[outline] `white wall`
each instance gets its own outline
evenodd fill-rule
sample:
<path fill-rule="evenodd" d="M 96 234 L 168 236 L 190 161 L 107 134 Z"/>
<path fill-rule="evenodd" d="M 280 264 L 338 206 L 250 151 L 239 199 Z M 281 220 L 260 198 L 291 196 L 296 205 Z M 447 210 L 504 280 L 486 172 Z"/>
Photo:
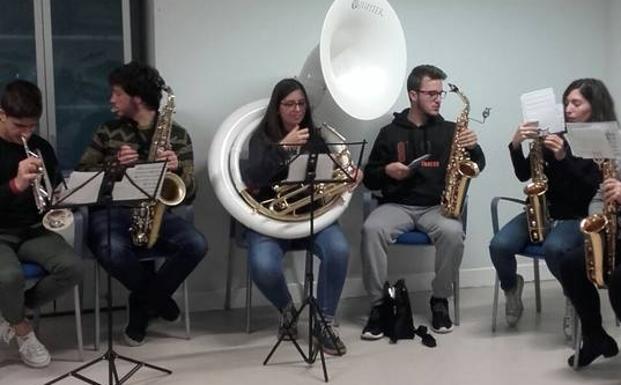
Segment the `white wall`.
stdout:
<path fill-rule="evenodd" d="M 617 0 L 610 0 L 611 4 L 611 10 L 609 13 L 609 35 L 611 42 L 609 49 L 609 62 L 608 73 L 610 77 L 610 90 L 616 102 L 616 108 L 618 115 L 621 111 L 621 28 L 621 1 Z"/>
<path fill-rule="evenodd" d="M 585 2 L 577 0 L 416 0 L 392 0 L 392 4 L 400 18 L 406 34 L 408 49 L 408 70 L 420 63 L 434 63 L 449 73 L 449 81 L 457 83 L 472 101 L 472 117 L 478 117 L 483 106 L 492 106 L 492 115 L 484 127 L 473 124 L 488 159 L 488 166 L 482 175 L 471 184 L 468 234 L 462 272 L 462 285 L 487 285 L 493 282 L 487 247 L 491 234 L 489 203 L 494 195 L 522 196 L 522 185 L 514 178 L 506 147 L 521 116 L 519 100 L 520 93 L 552 85 L 559 97 L 566 85 L 575 78 L 590 76 L 614 82 L 617 95 L 621 95 L 621 76 L 613 68 L 621 68 L 619 16 L 621 5 L 611 0 Z M 240 0 L 216 1 L 192 0 L 152 0 L 153 20 L 152 53 L 153 62 L 177 93 L 177 120 L 188 128 L 193 138 L 200 191 L 196 204 L 198 228 L 207 235 L 211 246 L 208 258 L 193 275 L 192 290 L 196 296 L 205 297 L 195 308 L 217 307 L 223 293 L 227 255 L 228 216 L 216 198 L 207 178 L 206 159 L 211 139 L 225 117 L 237 108 L 251 101 L 268 96 L 274 83 L 281 78 L 298 74 L 309 51 L 317 44 L 324 15 L 331 0 L 300 1 L 266 0 L 251 2 Z M 352 246 L 352 255 L 345 295 L 362 295 L 359 260 L 359 237 L 361 218 L 361 205 L 358 195 L 341 220 Z M 433 264 L 429 257 L 414 264 L 406 258 L 395 258 L 391 270 L 397 276 L 417 275 L 421 280 L 409 283 L 416 288 L 426 288 Z M 372 143 L 380 126 L 378 122 L 374 126 L 362 125 L 352 139 L 366 138 Z M 452 120 L 460 106 L 456 100 L 447 99 L 442 114 Z M 238 260 L 236 266 L 235 286 L 243 286 L 244 263 Z M 404 93 L 394 110 L 407 106 Z M 243 289 L 233 293 L 239 306 Z"/>

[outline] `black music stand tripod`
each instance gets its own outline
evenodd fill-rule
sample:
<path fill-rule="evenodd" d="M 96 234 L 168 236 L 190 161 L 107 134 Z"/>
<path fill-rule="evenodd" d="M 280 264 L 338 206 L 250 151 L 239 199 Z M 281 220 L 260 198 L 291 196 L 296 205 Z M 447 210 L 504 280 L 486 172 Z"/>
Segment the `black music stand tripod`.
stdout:
<path fill-rule="evenodd" d="M 107 234 L 108 256 L 111 257 L 111 209 L 114 203 L 130 202 L 137 203 L 156 199 L 160 188 L 165 170 L 165 162 L 154 162 L 163 164 L 157 178 L 156 186 L 154 190 L 147 192 L 142 184 L 133 180 L 131 176 L 127 175 L 125 167 L 112 164 L 107 164 L 102 172 L 105 173 L 102 185 L 99 191 L 99 197 L 94 204 L 105 206 L 107 218 Z M 83 365 L 44 384 L 48 385 L 56 383 L 68 377 L 73 377 L 92 385 L 103 385 L 81 374 L 80 372 L 102 361 L 108 361 L 108 385 L 122 385 L 142 367 L 147 367 L 168 374 L 172 374 L 171 370 L 160 367 L 141 361 L 121 355 L 114 351 L 113 344 L 113 329 L 111 275 L 107 272 L 107 292 L 106 296 L 108 321 L 107 350 L 103 355 Z M 133 199 L 113 198 L 112 192 L 115 184 L 124 177 L 138 192 L 138 196 Z M 120 378 L 115 364 L 115 360 L 122 360 L 136 365 Z M 76 188 L 74 192 L 86 186 L 88 182 Z M 151 182 L 155 179 L 151 176 Z"/>
<path fill-rule="evenodd" d="M 347 183 L 354 183 L 358 172 L 351 173 L 344 169 L 334 154 L 330 153 L 328 145 L 362 145 L 359 155 L 358 164 L 360 164 L 366 141 L 345 143 L 326 143 L 321 140 L 311 138 L 309 142 L 300 149 L 305 152 L 305 157 L 301 159 L 301 153 L 294 157 L 284 166 L 290 169 L 289 178 L 281 184 L 298 184 L 302 182 L 310 187 L 309 234 L 306 249 L 304 291 L 304 298 L 300 307 L 296 311 L 290 324 L 284 326 L 289 338 L 306 364 L 313 364 L 319 354 L 321 360 L 324 379 L 325 383 L 329 381 L 324 353 L 320 345 L 312 343 L 317 327 L 328 331 L 329 336 L 335 346 L 339 356 L 343 354 L 337 344 L 337 338 L 330 329 L 314 295 L 313 250 L 315 237 L 314 218 L 315 188 L 318 183 L 346 183 L 342 180 L 332 178 L 331 172 L 332 167 L 328 170 L 331 175 L 327 176 L 318 175 L 322 172 L 318 167 L 320 157 L 329 157 L 331 165 L 335 166 L 345 174 Z M 308 354 L 304 352 L 300 345 L 293 337 L 289 329 L 291 325 L 296 323 L 300 315 L 308 305 Z M 291 177 L 291 172 L 295 161 L 305 163 L 303 173 L 299 178 Z M 286 335 L 279 335 L 278 339 L 265 359 L 262 365 L 267 365 L 269 361 L 283 340 Z"/>

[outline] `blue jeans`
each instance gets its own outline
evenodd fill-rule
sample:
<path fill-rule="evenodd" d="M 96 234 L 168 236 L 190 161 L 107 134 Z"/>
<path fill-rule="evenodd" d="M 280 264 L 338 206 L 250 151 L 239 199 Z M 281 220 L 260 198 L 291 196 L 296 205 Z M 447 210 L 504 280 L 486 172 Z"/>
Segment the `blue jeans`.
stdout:
<path fill-rule="evenodd" d="M 305 238 L 292 240 L 275 238 L 258 233 L 252 230 L 247 230 L 246 237 L 248 244 L 248 257 L 254 282 L 261 291 L 276 308 L 282 309 L 292 300 L 284 277 L 282 260 L 286 251 L 306 249 L 309 239 Z M 317 300 L 322 313 L 329 318 L 334 317 L 345 280 L 348 266 L 349 245 L 341 230 L 339 225 L 335 223 L 315 234 L 313 253 L 321 260 L 317 288 Z"/>
<path fill-rule="evenodd" d="M 163 218 L 159 237 L 153 248 L 149 249 L 134 246 L 131 239 L 129 229 L 131 222 L 131 209 L 123 207 L 113 207 L 111 211 L 111 252 L 108 256 L 107 227 L 107 213 L 105 209 L 91 211 L 89 221 L 89 245 L 96 258 L 106 271 L 118 280 L 129 290 L 143 296 L 156 297 L 160 299 L 164 296 L 171 296 L 180 285 L 204 257 L 207 251 L 207 242 L 204 236 L 190 223 L 166 210 Z M 142 264 L 139 260 L 150 256 L 166 257 L 164 264 L 156 271 Z"/>
<path fill-rule="evenodd" d="M 516 284 L 517 265 L 515 255 L 523 250 L 529 241 L 528 231 L 525 213 L 521 213 L 503 226 L 490 242 L 489 249 L 491 258 L 496 270 L 503 290 L 511 290 Z M 571 220 L 555 220 L 550 231 L 545 238 L 542 246 L 547 266 L 551 273 L 558 279 L 560 278 L 560 267 L 561 261 L 576 252 L 576 248 L 584 248 L 584 239 L 579 228 L 579 219 Z"/>

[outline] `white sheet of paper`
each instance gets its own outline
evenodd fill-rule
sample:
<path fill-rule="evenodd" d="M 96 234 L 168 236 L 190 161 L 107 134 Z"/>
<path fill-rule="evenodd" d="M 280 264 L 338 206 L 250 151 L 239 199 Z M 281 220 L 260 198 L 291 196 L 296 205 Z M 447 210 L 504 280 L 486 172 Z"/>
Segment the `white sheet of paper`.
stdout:
<path fill-rule="evenodd" d="M 286 182 L 299 182 L 306 179 L 306 171 L 309 155 L 307 154 L 300 154 L 294 161 L 290 163 Z M 332 172 L 334 168 L 334 163 L 328 154 L 318 154 L 317 163 L 315 171 L 317 180 L 332 180 Z"/>
<path fill-rule="evenodd" d="M 576 156 L 589 159 L 597 158 L 602 159 L 617 159 L 621 158 L 621 132 L 619 129 L 619 124 L 615 121 L 610 122 L 569 123 L 567 123 L 567 133 L 566 137 L 570 145 L 573 154 Z"/>
<path fill-rule="evenodd" d="M 554 133 L 563 132 L 565 128 L 564 123 L 564 112 L 563 105 L 556 102 L 553 88 L 547 88 L 522 94 L 520 98 L 522 109 L 523 119 L 525 122 L 532 121 L 538 121 L 540 129 L 550 133 Z"/>
<path fill-rule="evenodd" d="M 113 188 L 112 195 L 114 201 L 122 201 L 143 200 L 149 198 L 129 181 L 128 177 L 148 194 L 159 198 L 162 183 L 157 184 L 160 180 L 160 176 L 167 162 L 153 162 L 155 163 L 138 164 L 125 170 L 126 174 L 120 182 L 115 183 Z"/>
<path fill-rule="evenodd" d="M 97 171 L 89 172 L 85 172 L 74 171 L 70 175 L 67 181 L 66 180 L 67 187 L 66 189 L 62 188 L 54 200 L 54 205 L 60 201 L 60 205 L 84 205 L 93 204 L 97 202 L 104 176 L 104 172 L 100 172 L 96 177 L 74 193 L 74 190 L 82 185 L 98 173 Z"/>

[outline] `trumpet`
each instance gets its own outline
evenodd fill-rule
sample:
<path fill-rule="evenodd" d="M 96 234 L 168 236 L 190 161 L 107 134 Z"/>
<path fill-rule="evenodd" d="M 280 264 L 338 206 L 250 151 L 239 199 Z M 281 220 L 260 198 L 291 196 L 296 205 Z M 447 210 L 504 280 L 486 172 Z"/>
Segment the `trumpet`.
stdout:
<path fill-rule="evenodd" d="M 52 203 L 53 194 L 53 190 L 41 153 L 38 149 L 34 152 L 29 148 L 26 137 L 22 136 L 22 141 L 27 158 L 33 158 L 40 159 L 42 162 L 37 171 L 38 175 L 31 183 L 35 202 L 38 212 L 41 214 L 45 213 L 42 220 L 42 224 L 46 229 L 57 232 L 67 228 L 74 222 L 73 213 L 68 209 L 49 209 Z"/>

